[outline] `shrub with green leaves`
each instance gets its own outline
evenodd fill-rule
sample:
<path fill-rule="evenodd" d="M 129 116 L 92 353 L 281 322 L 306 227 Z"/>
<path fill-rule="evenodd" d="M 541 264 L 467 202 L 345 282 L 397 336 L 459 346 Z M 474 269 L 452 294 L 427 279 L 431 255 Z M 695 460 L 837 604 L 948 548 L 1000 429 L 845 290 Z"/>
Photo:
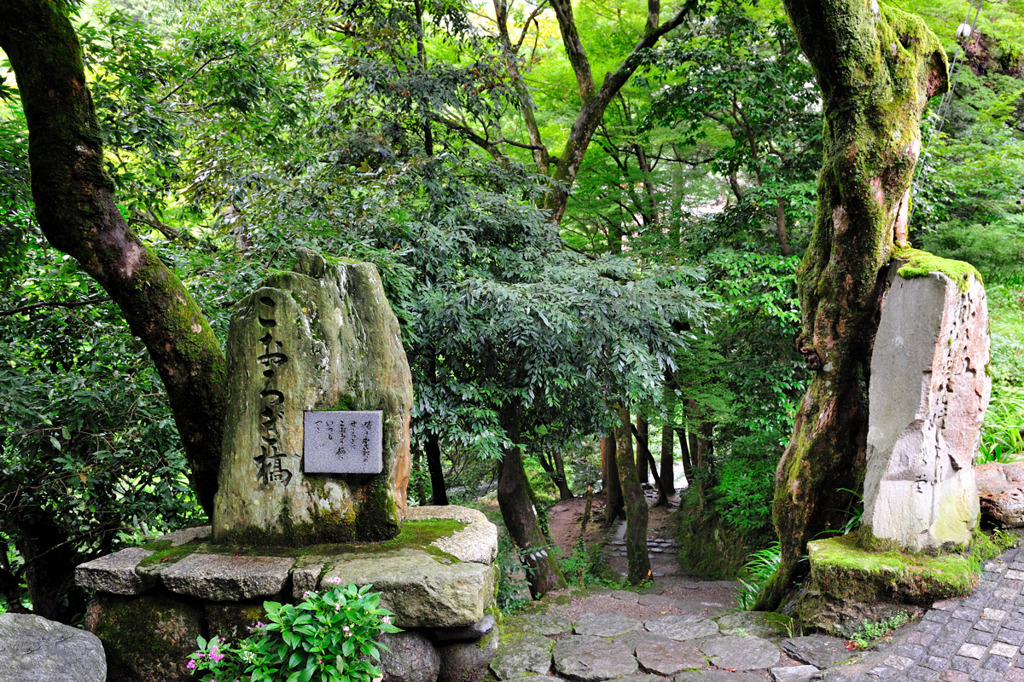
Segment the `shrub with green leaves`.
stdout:
<path fill-rule="evenodd" d="M 210 639 L 198 638 L 199 650 L 191 655 L 187 665 L 192 674 L 201 674 L 202 679 L 301 682 L 313 680 L 328 682 L 381 682 L 382 673 L 375 663 L 379 661 L 383 645 L 375 641 L 382 632 L 392 633 L 401 631 L 392 624 L 391 612 L 379 606 L 379 593 L 371 592 L 369 585 L 358 588 L 354 585 L 340 586 L 340 580 L 333 578 L 326 581 L 335 586 L 323 593 L 308 592 L 298 605 L 264 602 L 267 623 L 257 621 L 250 636 L 234 644 L 215 636 Z M 212 673 L 212 677 L 206 678 L 205 673 Z"/>

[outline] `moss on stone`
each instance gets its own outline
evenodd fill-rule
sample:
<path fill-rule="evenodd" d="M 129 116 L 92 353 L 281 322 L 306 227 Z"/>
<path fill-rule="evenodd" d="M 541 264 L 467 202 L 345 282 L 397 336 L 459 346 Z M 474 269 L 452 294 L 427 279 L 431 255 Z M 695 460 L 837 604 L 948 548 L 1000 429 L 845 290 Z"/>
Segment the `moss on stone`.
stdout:
<path fill-rule="evenodd" d="M 894 251 L 894 258 L 907 261 L 898 271 L 899 276 L 908 279 L 926 276 L 932 273 L 941 273 L 948 277 L 957 284 L 959 290 L 964 293 L 970 285 L 970 279 L 972 275 L 981 283 L 983 279 L 974 266 L 966 262 L 943 258 L 921 250 L 910 248 L 901 248 Z"/>
<path fill-rule="evenodd" d="M 894 548 L 885 549 L 885 544 L 877 539 L 865 541 L 872 549 L 864 549 L 860 532 L 808 543 L 811 567 L 811 589 L 833 598 L 859 602 L 894 601 L 916 604 L 927 604 L 939 599 L 966 595 L 973 589 L 978 579 L 970 558 L 964 554 L 952 553 L 931 556 L 924 554 L 910 554 Z"/>

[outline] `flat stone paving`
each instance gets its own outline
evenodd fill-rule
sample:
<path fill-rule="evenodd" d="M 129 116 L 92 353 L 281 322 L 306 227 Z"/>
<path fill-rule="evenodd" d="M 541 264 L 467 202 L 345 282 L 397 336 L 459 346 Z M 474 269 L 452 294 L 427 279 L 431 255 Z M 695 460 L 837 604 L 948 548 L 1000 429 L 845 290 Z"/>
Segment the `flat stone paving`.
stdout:
<path fill-rule="evenodd" d="M 696 603 L 685 598 L 689 581 L 671 576 L 655 582 L 660 593 L 640 595 L 621 591 L 599 590 L 574 597 L 570 606 L 552 605 L 548 613 L 509 617 L 503 629 L 508 635 L 491 669 L 501 681 L 539 675 L 535 680 L 589 682 L 606 679 L 687 682 L 735 682 L 824 680 L 828 682 L 915 681 L 952 682 L 1024 682 L 1024 549 L 1012 549 L 985 565 L 978 587 L 969 596 L 937 603 L 918 621 L 899 630 L 890 640 L 866 652 L 846 652 L 844 640 L 818 635 L 788 638 L 786 631 L 774 631 L 761 620 L 729 613 L 720 603 Z M 518 670 L 509 658 L 530 659 L 530 665 Z M 578 649 L 579 665 L 570 659 Z M 641 616 L 631 621 L 627 612 Z"/>

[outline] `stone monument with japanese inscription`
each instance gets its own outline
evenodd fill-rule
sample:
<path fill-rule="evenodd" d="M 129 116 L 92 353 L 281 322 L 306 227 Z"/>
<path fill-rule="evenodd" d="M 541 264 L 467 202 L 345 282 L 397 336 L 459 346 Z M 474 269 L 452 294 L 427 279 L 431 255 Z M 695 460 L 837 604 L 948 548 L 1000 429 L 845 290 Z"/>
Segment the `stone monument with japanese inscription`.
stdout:
<path fill-rule="evenodd" d="M 411 375 L 395 317 L 385 297 L 376 267 L 368 263 L 329 264 L 318 254 L 301 249 L 296 270 L 272 275 L 260 288 L 238 303 L 231 321 L 227 350 L 228 407 L 221 467 L 213 519 L 215 541 L 297 545 L 356 540 L 385 540 L 398 534 L 403 520 L 410 467 L 409 424 L 412 401 Z"/>

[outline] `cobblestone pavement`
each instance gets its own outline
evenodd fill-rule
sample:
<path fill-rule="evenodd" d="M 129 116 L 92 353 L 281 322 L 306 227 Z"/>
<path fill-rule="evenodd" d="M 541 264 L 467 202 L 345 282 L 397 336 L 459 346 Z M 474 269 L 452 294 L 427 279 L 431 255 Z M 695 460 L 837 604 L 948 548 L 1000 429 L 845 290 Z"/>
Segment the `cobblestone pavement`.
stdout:
<path fill-rule="evenodd" d="M 947 682 L 1024 682 L 1024 550 L 1012 549 L 985 565 L 979 584 L 970 596 L 936 603 L 920 620 L 901 629 L 890 640 L 867 652 L 848 653 L 842 640 L 821 635 L 790 637 L 754 614 L 730 614 L 732 584 L 699 582 L 671 575 L 659 581 L 656 593 L 641 594 L 606 590 L 586 592 L 547 606 L 545 612 L 506 619 L 504 642 L 491 668 L 498 679 L 539 682 L 595 682 L 612 678 L 625 682 L 755 682 L 762 680 L 789 682 L 823 680 L 827 682 L 920 681 Z M 652 550 L 663 545 L 651 542 L 652 556 L 663 554 Z"/>
<path fill-rule="evenodd" d="M 837 682 L 865 682 L 877 680 L 911 680 L 949 682 L 1024 682 L 1024 549 L 1011 549 L 996 559 L 985 564 L 979 585 L 970 596 L 937 603 L 916 623 L 905 628 L 897 643 L 877 653 L 870 653 L 854 665 L 837 667 L 827 671 L 824 679 Z"/>

